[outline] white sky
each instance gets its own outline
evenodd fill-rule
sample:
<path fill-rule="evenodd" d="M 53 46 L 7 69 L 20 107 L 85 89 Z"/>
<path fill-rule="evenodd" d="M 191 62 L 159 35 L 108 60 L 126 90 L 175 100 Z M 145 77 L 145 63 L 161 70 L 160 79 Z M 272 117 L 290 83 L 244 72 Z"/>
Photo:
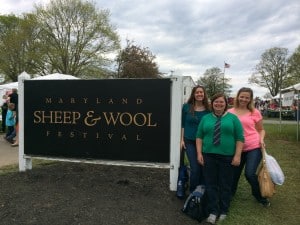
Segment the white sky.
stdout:
<path fill-rule="evenodd" d="M 228 0 L 224 1 L 216 0 L 112 0 L 94 0 L 99 9 L 109 9 L 111 14 L 111 23 L 116 26 L 124 47 L 127 39 L 134 40 L 136 44 L 142 47 L 148 47 L 155 56 L 161 72 L 168 74 L 173 70 L 175 75 L 191 76 L 196 80 L 208 69 L 212 67 L 218 67 L 223 71 L 224 61 L 232 66 L 225 71 L 225 76 L 230 79 L 234 94 L 242 86 L 253 87 L 256 96 L 263 96 L 268 90 L 248 84 L 248 79 L 251 75 L 263 52 L 272 47 L 288 48 L 290 56 L 300 44 L 300 0 Z M 46 3 L 50 0 L 1 0 L 0 14 L 21 14 L 33 10 L 34 3 Z"/>

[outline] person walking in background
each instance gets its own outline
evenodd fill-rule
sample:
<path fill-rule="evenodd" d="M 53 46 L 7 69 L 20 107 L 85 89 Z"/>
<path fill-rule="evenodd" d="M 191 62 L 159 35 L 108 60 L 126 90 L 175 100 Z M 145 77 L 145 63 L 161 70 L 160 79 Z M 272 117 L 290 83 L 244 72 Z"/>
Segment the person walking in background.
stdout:
<path fill-rule="evenodd" d="M 2 107 L 1 105 L 2 119 L 2 130 L 0 130 L 4 133 L 6 133 L 6 116 L 8 108 L 7 99 L 7 95 L 3 95 L 3 97 L 2 97 L 4 101 L 3 102 Z"/>
<path fill-rule="evenodd" d="M 296 99 L 291 106 L 291 109 L 294 113 L 294 119 L 297 120 L 295 121 L 300 120 L 300 112 L 298 108 L 299 99 L 298 102 Z"/>
<path fill-rule="evenodd" d="M 18 146 L 18 92 L 17 88 L 13 88 L 12 91 L 12 93 L 8 95 L 9 99 L 9 102 L 14 104 L 15 106 L 13 111 L 15 120 L 15 125 L 13 133 L 8 137 L 8 138 L 12 144 L 12 147 Z M 16 136 L 16 141 L 13 141 L 13 140 Z"/>
<path fill-rule="evenodd" d="M 203 175 L 202 170 L 202 166 L 198 163 L 197 158 L 196 145 L 196 141 L 195 143 L 197 129 L 200 122 L 203 116 L 209 113 L 209 104 L 207 95 L 204 86 L 195 86 L 192 90 L 189 98 L 187 103 L 183 104 L 182 111 L 182 121 L 181 144 L 181 151 L 186 151 L 187 156 L 190 166 L 190 183 L 189 188 L 190 192 L 193 192 L 197 186 L 204 183 Z"/>
<path fill-rule="evenodd" d="M 19 146 L 19 125 L 18 121 L 16 121 L 15 130 L 14 134 L 15 132 L 15 139 L 13 143 L 12 142 L 11 147 L 15 147 Z"/>
<path fill-rule="evenodd" d="M 200 122 L 196 136 L 197 157 L 200 164 L 203 165 L 203 171 L 205 182 L 205 190 L 207 197 L 207 210 L 210 216 L 200 223 L 202 224 L 215 224 L 218 216 L 220 221 L 225 219 L 228 213 L 231 199 L 231 191 L 234 167 L 239 165 L 244 139 L 242 126 L 237 116 L 226 112 L 228 106 L 227 97 L 221 93 L 213 96 L 211 100 L 212 108 L 212 112 L 209 114 L 204 116 Z"/>
<path fill-rule="evenodd" d="M 8 103 L 8 108 L 6 116 L 6 122 L 7 130 L 6 134 L 5 139 L 11 143 L 13 143 L 14 134 L 15 124 L 15 116 L 14 112 L 13 112 L 15 108 L 15 104 L 13 103 Z"/>
<path fill-rule="evenodd" d="M 15 88 L 13 88 L 12 91 L 12 93 L 8 95 L 9 101 L 9 103 L 14 103 L 15 106 L 14 111 L 18 112 L 18 90 Z"/>
<path fill-rule="evenodd" d="M 254 107 L 253 98 L 253 93 L 252 89 L 246 87 L 242 87 L 238 92 L 234 102 L 234 107 L 228 110 L 230 112 L 238 116 L 242 124 L 244 132 L 245 141 L 241 158 L 241 162 L 239 166 L 235 168 L 234 173 L 234 179 L 232 187 L 232 196 L 236 193 L 240 176 L 245 166 L 245 176 L 247 180 L 251 187 L 252 193 L 256 200 L 264 206 L 270 206 L 269 200 L 261 196 L 258 180 L 256 173 L 257 168 L 262 158 L 262 154 L 261 149 L 265 147 L 264 139 L 265 135 L 265 131 L 263 125 L 263 118 L 260 112 Z"/>

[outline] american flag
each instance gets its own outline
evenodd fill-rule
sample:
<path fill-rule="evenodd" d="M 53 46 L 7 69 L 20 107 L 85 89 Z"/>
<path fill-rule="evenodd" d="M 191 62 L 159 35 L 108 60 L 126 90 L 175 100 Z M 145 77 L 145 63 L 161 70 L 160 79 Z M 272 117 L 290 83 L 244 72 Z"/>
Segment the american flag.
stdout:
<path fill-rule="evenodd" d="M 224 68 L 230 68 L 230 64 L 229 64 L 225 62 L 224 64 Z"/>

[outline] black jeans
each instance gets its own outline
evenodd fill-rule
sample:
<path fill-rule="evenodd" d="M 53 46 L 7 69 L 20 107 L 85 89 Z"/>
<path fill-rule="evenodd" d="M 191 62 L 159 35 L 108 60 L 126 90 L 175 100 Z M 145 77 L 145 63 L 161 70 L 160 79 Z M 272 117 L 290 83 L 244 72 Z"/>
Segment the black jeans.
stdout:
<path fill-rule="evenodd" d="M 204 167 L 203 171 L 204 177 L 206 184 L 206 192 L 208 200 L 208 204 L 207 205 L 209 214 L 213 214 L 217 216 L 221 214 L 227 214 L 229 209 L 231 198 L 231 190 L 233 178 L 233 167 L 231 164 L 233 156 L 228 156 L 217 154 L 207 154 L 203 153 L 204 161 Z"/>

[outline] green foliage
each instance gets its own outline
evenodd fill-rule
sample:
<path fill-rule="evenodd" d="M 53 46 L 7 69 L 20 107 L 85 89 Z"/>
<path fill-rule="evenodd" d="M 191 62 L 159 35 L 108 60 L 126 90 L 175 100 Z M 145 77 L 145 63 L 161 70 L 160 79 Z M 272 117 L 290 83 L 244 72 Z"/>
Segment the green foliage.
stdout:
<path fill-rule="evenodd" d="M 108 65 L 110 61 L 107 57 L 108 54 L 113 52 L 119 48 L 119 38 L 114 28 L 110 23 L 109 18 L 110 14 L 108 10 L 101 10 L 97 11 L 95 4 L 88 1 L 74 0 L 52 0 L 49 4 L 44 7 L 41 5 L 36 7 L 36 21 L 40 21 L 38 25 L 40 29 L 40 41 L 43 42 L 43 52 L 45 53 L 44 64 L 48 66 L 41 72 L 48 73 L 56 72 L 78 76 L 82 75 L 87 76 L 94 76 L 96 72 L 101 72 L 103 67 Z"/>
<path fill-rule="evenodd" d="M 229 96 L 230 92 L 231 92 L 230 89 L 232 87 L 228 82 L 231 80 L 225 77 L 224 78 L 224 73 L 222 73 L 220 68 L 216 67 L 212 67 L 214 68 L 207 69 L 202 77 L 201 76 L 197 82 L 199 85 L 203 85 L 205 87 L 208 97 L 211 98 L 214 94 L 219 93 L 224 93 Z"/>
<path fill-rule="evenodd" d="M 109 20 L 110 14 L 108 10 L 97 10 L 94 3 L 88 1 L 76 0 L 52 0 L 46 5 L 37 5 L 34 12 L 18 17 L 14 15 L 4 16 L 0 16 L 0 73 L 5 74 L 6 80 L 17 81 L 18 75 L 24 71 L 33 75 L 38 74 L 43 75 L 55 72 L 77 76 L 98 78 L 106 76 L 106 71 L 112 63 L 108 56 L 120 48 L 120 42 L 119 37 L 114 26 L 111 25 Z"/>
<path fill-rule="evenodd" d="M 127 46 L 118 53 L 117 60 L 117 77 L 120 78 L 160 78 L 160 73 L 158 67 L 155 61 L 156 56 L 152 54 L 152 52 L 148 48 L 144 48 L 135 45 L 127 39 Z"/>
<path fill-rule="evenodd" d="M 300 44 L 296 49 L 294 53 L 292 54 L 288 60 L 288 67 L 289 81 L 287 85 L 288 86 L 295 84 L 300 82 Z"/>
<path fill-rule="evenodd" d="M 36 68 L 40 61 L 41 57 L 39 49 L 37 44 L 36 37 L 37 32 L 34 23 L 30 14 L 21 18 L 14 15 L 2 16 L 0 18 L 0 28 L 1 32 L 0 39 L 0 69 L 1 73 L 5 74 L 5 80 L 17 81 L 17 77 L 21 72 L 26 71 L 29 73 L 35 74 L 37 72 Z"/>
<path fill-rule="evenodd" d="M 265 51 L 262 55 L 259 64 L 256 64 L 255 71 L 249 79 L 249 82 L 257 85 L 263 87 L 267 88 L 272 96 L 276 96 L 279 92 L 281 88 L 282 88 L 286 85 L 288 80 L 288 76 L 286 71 L 287 67 L 287 59 L 288 49 L 275 47 Z"/>

